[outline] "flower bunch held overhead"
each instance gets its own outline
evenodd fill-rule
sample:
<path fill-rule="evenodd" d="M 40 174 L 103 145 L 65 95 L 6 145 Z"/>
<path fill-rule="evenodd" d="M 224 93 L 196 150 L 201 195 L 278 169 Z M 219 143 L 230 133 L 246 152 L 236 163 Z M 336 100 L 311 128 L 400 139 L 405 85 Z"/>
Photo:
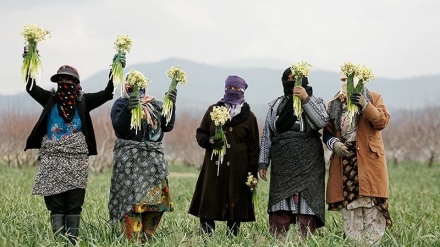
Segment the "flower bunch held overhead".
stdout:
<path fill-rule="evenodd" d="M 341 66 L 341 70 L 347 77 L 347 108 L 349 113 L 348 117 L 353 118 L 356 113 L 360 108 L 356 105 L 351 103 L 350 95 L 354 93 L 361 93 L 363 89 L 365 83 L 375 78 L 373 73 L 371 69 L 365 67 L 360 65 L 356 65 L 351 62 L 346 62 Z M 355 80 L 358 82 L 355 84 Z"/>
<path fill-rule="evenodd" d="M 142 74 L 141 72 L 131 69 L 129 73 L 128 74 L 126 83 L 131 86 L 133 86 L 133 93 L 139 98 L 140 93 L 139 92 L 141 88 L 147 88 L 148 85 L 151 81 Z M 131 124 L 131 128 L 135 128 L 136 132 L 141 129 L 142 109 L 142 107 L 140 103 L 140 101 L 136 107 L 136 108 L 132 109 Z"/>
<path fill-rule="evenodd" d="M 50 34 L 49 30 L 42 28 L 34 24 L 25 24 L 22 34 L 24 38 L 29 51 L 28 51 L 24 57 L 23 62 L 21 69 L 21 75 L 26 84 L 30 77 L 35 80 L 40 77 L 42 69 L 41 61 L 37 50 L 37 46 L 38 42 L 46 39 L 46 35 Z"/>
<path fill-rule="evenodd" d="M 295 86 L 302 86 L 302 81 L 303 77 L 307 77 L 309 75 L 311 66 L 313 65 L 310 64 L 306 61 L 302 61 L 295 65 L 294 63 L 291 67 L 292 74 L 295 76 Z M 301 101 L 299 97 L 300 96 L 294 96 L 293 99 L 293 106 L 295 115 L 299 118 L 303 117 L 302 116 L 302 112 Z"/>
<path fill-rule="evenodd" d="M 227 140 L 225 134 L 225 133 L 222 129 L 223 126 L 229 118 L 229 114 L 227 108 L 223 106 L 214 106 L 212 111 L 210 113 L 211 118 L 215 125 L 215 133 L 214 137 L 223 140 L 224 143 L 221 149 L 214 149 L 211 156 L 211 161 L 213 157 L 213 155 L 218 155 L 218 161 L 216 161 L 217 169 L 217 177 L 219 174 L 219 169 L 220 165 L 223 161 L 223 158 L 226 152 L 226 146 L 228 146 Z"/>
<path fill-rule="evenodd" d="M 187 82 L 186 73 L 182 70 L 181 70 L 179 65 L 170 68 L 167 72 L 167 76 L 172 79 L 172 80 L 167 93 L 166 93 L 164 98 L 163 103 L 162 115 L 166 117 L 166 125 L 168 124 L 171 119 L 174 106 L 174 102 L 169 98 L 169 94 L 175 89 L 176 89 L 178 83 L 183 84 L 187 84 Z"/>
<path fill-rule="evenodd" d="M 118 34 L 115 42 L 114 43 L 117 54 L 116 59 L 114 59 L 112 66 L 112 74 L 113 82 L 115 86 L 121 84 L 121 88 L 123 88 L 124 87 L 123 82 L 124 82 L 123 75 L 123 67 L 122 63 L 120 59 L 120 55 L 123 53 L 130 52 L 130 51 L 132 47 L 132 41 L 128 34 L 123 35 L 119 34 Z"/>

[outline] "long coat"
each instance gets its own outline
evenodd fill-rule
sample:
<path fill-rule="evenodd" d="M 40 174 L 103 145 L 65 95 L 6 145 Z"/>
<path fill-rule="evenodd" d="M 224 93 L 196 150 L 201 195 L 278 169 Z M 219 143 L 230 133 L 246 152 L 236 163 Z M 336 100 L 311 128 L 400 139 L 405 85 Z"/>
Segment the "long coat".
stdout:
<path fill-rule="evenodd" d="M 388 176 L 384 145 L 381 134 L 381 130 L 385 128 L 390 120 L 390 116 L 380 94 L 370 90 L 371 100 L 360 116 L 356 132 L 356 144 L 358 168 L 359 188 L 359 195 L 362 196 L 388 198 Z M 332 203 L 343 201 L 343 182 L 342 159 L 333 152 L 330 158 L 330 162 L 326 201 Z M 331 119 L 328 126 L 324 130 L 339 138 L 341 137 L 340 131 L 335 131 L 334 124 L 334 119 Z"/>
<path fill-rule="evenodd" d="M 217 166 L 215 163 L 218 159 L 218 155 L 211 156 L 213 151 L 208 142 L 209 137 L 214 136 L 215 132 L 215 125 L 210 116 L 210 113 L 215 105 L 211 105 L 207 110 L 196 133 L 196 138 L 199 145 L 206 150 L 202 167 L 196 186 L 192 201 L 189 209 L 189 213 L 195 216 L 216 220 L 249 221 L 255 221 L 255 217 L 250 188 L 245 184 L 249 171 L 257 178 L 259 147 L 259 135 L 257 119 L 246 102 L 241 109 L 241 113 L 234 117 L 232 121 L 228 120 L 223 127 L 227 141 L 230 146 L 226 151 L 223 162 L 219 168 L 219 174 L 217 177 Z"/>

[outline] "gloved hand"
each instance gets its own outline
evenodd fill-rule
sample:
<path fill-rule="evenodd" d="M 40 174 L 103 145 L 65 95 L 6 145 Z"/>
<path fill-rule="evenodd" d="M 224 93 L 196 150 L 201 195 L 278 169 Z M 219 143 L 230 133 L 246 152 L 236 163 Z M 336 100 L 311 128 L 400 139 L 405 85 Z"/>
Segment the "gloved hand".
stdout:
<path fill-rule="evenodd" d="M 176 101 L 177 93 L 177 89 L 175 89 L 171 91 L 168 95 L 169 98 L 175 105 Z"/>
<path fill-rule="evenodd" d="M 223 145 L 224 145 L 224 141 L 220 138 L 216 138 L 213 136 L 209 138 L 209 143 L 213 149 L 217 149 L 218 150 L 222 149 Z"/>
<path fill-rule="evenodd" d="M 135 108 L 139 103 L 139 98 L 133 93 L 129 93 L 129 97 L 127 107 L 128 110 L 131 110 Z"/>
<path fill-rule="evenodd" d="M 22 56 L 24 59 L 26 57 L 29 51 L 29 47 L 26 45 L 25 47 L 24 45 L 24 50 Z M 36 50 L 38 55 L 39 55 L 39 50 L 38 49 Z"/>
<path fill-rule="evenodd" d="M 363 95 L 359 93 L 353 93 L 350 97 L 351 102 L 356 105 L 362 109 L 364 109 L 364 108 L 368 102 L 367 101 Z"/>
<path fill-rule="evenodd" d="M 341 157 L 348 157 L 351 153 L 343 143 L 338 141 L 334 144 L 334 148 L 333 149 L 338 156 Z"/>
<path fill-rule="evenodd" d="M 115 54 L 113 58 L 113 63 L 117 60 L 115 59 L 119 59 L 119 60 L 121 63 L 123 68 L 125 68 L 126 64 L 126 52 L 124 52 L 120 54 L 119 53 Z"/>
<path fill-rule="evenodd" d="M 29 51 L 29 49 L 27 45 L 25 47 L 24 45 L 24 50 L 22 56 L 24 59 L 26 57 Z"/>

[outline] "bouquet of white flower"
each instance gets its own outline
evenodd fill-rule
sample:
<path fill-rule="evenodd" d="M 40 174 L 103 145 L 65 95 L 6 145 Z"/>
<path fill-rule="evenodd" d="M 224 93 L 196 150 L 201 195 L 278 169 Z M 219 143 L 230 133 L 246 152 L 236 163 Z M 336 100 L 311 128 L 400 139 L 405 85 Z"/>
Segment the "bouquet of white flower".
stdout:
<path fill-rule="evenodd" d="M 126 83 L 133 86 L 133 93 L 139 98 L 139 94 L 140 88 L 146 88 L 147 86 L 151 81 L 142 74 L 141 72 L 131 69 L 127 77 L 127 81 Z M 135 107 L 137 108 L 132 109 L 131 126 L 131 128 L 135 128 L 136 132 L 141 129 L 142 109 L 142 107 L 140 103 Z"/>
<path fill-rule="evenodd" d="M 211 156 L 211 161 L 213 157 L 213 155 L 218 155 L 218 160 L 216 163 L 218 167 L 217 172 L 217 177 L 219 174 L 219 169 L 220 165 L 223 161 L 223 158 L 226 152 L 226 146 L 228 146 L 227 140 L 225 134 L 225 133 L 222 129 L 222 127 L 229 118 L 229 114 L 227 108 L 223 106 L 214 106 L 213 109 L 210 114 L 212 120 L 214 121 L 215 125 L 215 138 L 219 138 L 219 139 L 223 140 L 224 143 L 221 149 L 217 150 L 218 149 L 214 149 Z"/>
<path fill-rule="evenodd" d="M 132 45 L 132 41 L 129 35 L 122 35 L 118 34 L 115 42 L 114 43 L 117 54 L 116 59 L 114 59 L 114 61 L 112 65 L 112 73 L 113 83 L 115 86 L 115 90 L 117 85 L 121 84 L 121 89 L 124 87 L 123 82 L 124 82 L 123 73 L 123 67 L 121 62 L 119 58 L 119 55 L 125 52 L 130 52 Z"/>
<path fill-rule="evenodd" d="M 185 72 L 181 70 L 179 65 L 170 68 L 167 73 L 167 76 L 172 79 L 172 80 L 167 93 L 165 95 L 163 102 L 163 106 L 162 115 L 166 117 L 166 125 L 168 124 L 172 116 L 172 113 L 174 106 L 173 100 L 172 102 L 169 97 L 169 93 L 175 89 L 176 89 L 177 85 L 177 83 L 183 84 L 187 84 L 187 80 Z"/>
<path fill-rule="evenodd" d="M 292 73 L 295 77 L 295 86 L 302 86 L 302 81 L 303 77 L 307 77 L 308 76 L 310 71 L 309 70 L 312 65 L 305 61 L 300 62 L 300 63 L 292 65 L 291 68 Z M 300 96 L 294 96 L 293 99 L 293 106 L 295 115 L 300 119 L 302 116 L 302 112 L 301 101 L 299 97 Z"/>
<path fill-rule="evenodd" d="M 24 57 L 22 66 L 21 71 L 22 77 L 25 83 L 27 83 L 28 79 L 31 78 L 35 80 L 40 77 L 42 66 L 41 61 L 39 55 L 37 51 L 37 43 L 45 39 L 47 35 L 51 32 L 34 24 L 26 24 L 22 33 L 21 33 L 24 37 L 27 46 L 29 50 Z"/>
<path fill-rule="evenodd" d="M 350 96 L 354 93 L 361 93 L 365 83 L 375 78 L 372 70 L 360 65 L 355 65 L 351 62 L 346 62 L 341 66 L 341 70 L 347 77 L 347 109 L 349 113 L 348 117 L 353 118 L 359 107 L 351 102 Z M 355 80 L 357 80 L 356 86 L 355 84 Z"/>
<path fill-rule="evenodd" d="M 249 172 L 248 173 L 247 181 L 244 183 L 250 188 L 252 196 L 252 200 L 255 206 L 257 198 L 256 197 L 256 191 L 257 187 L 258 179 L 255 177 Z"/>

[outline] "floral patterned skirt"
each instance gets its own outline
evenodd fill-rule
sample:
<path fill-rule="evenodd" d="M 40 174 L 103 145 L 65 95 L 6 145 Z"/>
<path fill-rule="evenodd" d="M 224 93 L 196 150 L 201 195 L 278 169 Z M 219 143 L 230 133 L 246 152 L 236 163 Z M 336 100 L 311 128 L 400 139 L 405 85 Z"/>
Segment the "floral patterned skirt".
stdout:
<path fill-rule="evenodd" d="M 343 208 L 347 208 L 349 204 L 361 198 L 359 195 L 359 185 L 358 172 L 356 150 L 356 144 L 353 142 L 347 142 L 346 144 L 349 151 L 353 153 L 350 157 L 344 158 L 342 163 L 343 167 L 343 190 L 344 200 L 340 202 L 332 203 L 328 204 L 328 211 L 338 211 Z M 371 197 L 374 204 L 383 215 L 386 220 L 386 226 L 391 228 L 392 222 L 388 208 L 388 198 L 383 198 Z"/>
<path fill-rule="evenodd" d="M 163 212 L 174 211 L 174 206 L 169 192 L 168 181 L 165 179 L 149 190 L 139 203 L 133 206 L 132 210 L 125 214 L 121 220 L 123 230 L 126 237 L 130 239 L 136 236 L 139 238 L 144 234 L 151 237 L 155 232 L 159 224 L 163 214 Z"/>

